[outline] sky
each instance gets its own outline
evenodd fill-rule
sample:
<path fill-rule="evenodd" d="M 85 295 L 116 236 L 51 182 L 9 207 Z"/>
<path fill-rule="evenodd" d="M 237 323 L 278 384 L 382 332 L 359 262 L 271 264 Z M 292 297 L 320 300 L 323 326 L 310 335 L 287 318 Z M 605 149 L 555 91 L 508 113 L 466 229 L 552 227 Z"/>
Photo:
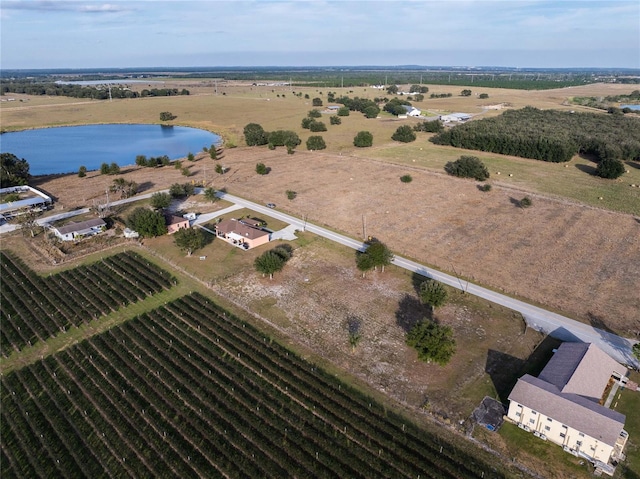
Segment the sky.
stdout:
<path fill-rule="evenodd" d="M 640 68 L 640 0 L 591 0 L 522 1 L 516 0 L 450 0 L 432 1 L 346 0 L 336 1 L 302 0 L 281 1 L 153 0 L 130 1 L 120 0 L 0 0 L 0 69 L 100 68 L 226 66 L 361 66 L 368 65 L 485 66 L 552 68 Z"/>

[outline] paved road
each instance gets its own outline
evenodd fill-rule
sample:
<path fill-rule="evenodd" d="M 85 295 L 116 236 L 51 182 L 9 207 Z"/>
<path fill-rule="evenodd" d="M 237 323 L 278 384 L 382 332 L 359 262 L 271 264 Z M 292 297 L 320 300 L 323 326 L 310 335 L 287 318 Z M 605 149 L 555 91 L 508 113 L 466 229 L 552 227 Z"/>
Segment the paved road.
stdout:
<path fill-rule="evenodd" d="M 525 319 L 529 327 L 562 340 L 591 342 L 596 344 L 619 362 L 640 368 L 640 362 L 633 357 L 631 349 L 636 342 L 585 324 L 471 283 L 461 282 L 458 278 L 420 264 L 402 257 L 395 256 L 393 264 L 426 277 L 430 277 L 448 285 L 521 313 Z M 216 196 L 236 204 L 223 211 L 231 211 L 244 207 L 290 224 L 300 230 L 305 230 L 360 251 L 365 250 L 365 244 L 359 241 L 284 213 L 224 192 L 218 192 Z M 86 213 L 89 209 L 83 209 L 50 216 L 38 220 L 39 224 L 46 223 Z M 151 197 L 151 193 L 113 202 L 114 206 Z M 201 215 L 195 223 L 206 222 L 208 216 L 214 217 L 222 212 L 209 215 Z M 197 193 L 202 193 L 202 189 L 197 189 Z"/>
<path fill-rule="evenodd" d="M 448 285 L 521 313 L 525 319 L 529 327 L 562 340 L 591 342 L 596 344 L 618 361 L 622 363 L 640 367 L 640 363 L 632 356 L 631 349 L 636 342 L 543 309 L 466 281 L 461 281 L 456 277 L 425 266 L 400 256 L 394 256 L 393 264 L 426 277 L 430 277 Z M 219 191 L 218 196 L 223 199 L 291 224 L 301 230 L 305 230 L 360 251 L 365 250 L 365 243 L 319 226 L 308 223 L 300 219 L 256 203 Z"/>

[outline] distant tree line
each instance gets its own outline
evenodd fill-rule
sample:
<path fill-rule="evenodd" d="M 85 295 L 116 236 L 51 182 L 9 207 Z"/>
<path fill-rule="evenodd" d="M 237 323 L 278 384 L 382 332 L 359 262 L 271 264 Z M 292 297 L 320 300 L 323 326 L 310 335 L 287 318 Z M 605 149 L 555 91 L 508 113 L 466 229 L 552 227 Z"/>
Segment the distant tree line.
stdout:
<path fill-rule="evenodd" d="M 540 110 L 530 106 L 519 110 L 506 111 L 502 116 L 462 124 L 441 132 L 430 139 L 435 144 L 452 146 L 554 162 L 567 162 L 577 153 L 592 155 L 599 161 L 606 159 L 613 160 L 638 160 L 640 156 L 640 129 L 635 119 L 617 115 L 606 115 L 594 113 L 575 113 L 553 110 Z"/>
<path fill-rule="evenodd" d="M 11 93 L 19 93 L 32 95 L 63 96 L 79 98 L 101 99 L 101 100 L 112 98 L 132 98 L 152 96 L 165 96 L 190 95 L 189 91 L 185 89 L 179 90 L 175 88 L 169 89 L 146 89 L 139 92 L 133 91 L 128 88 L 121 85 L 112 85 L 109 94 L 109 89 L 103 85 L 91 86 L 72 84 L 60 84 L 52 82 L 41 82 L 25 80 L 4 82 L 3 80 L 0 90 L 2 94 Z"/>
<path fill-rule="evenodd" d="M 351 98 L 347 96 L 343 96 L 336 99 L 335 100 L 336 103 L 342 104 L 346 107 L 351 111 L 358 111 L 364 114 L 368 118 L 376 118 L 379 113 L 380 113 L 380 109 L 375 101 L 369 99 L 359 98 L 360 97 Z"/>

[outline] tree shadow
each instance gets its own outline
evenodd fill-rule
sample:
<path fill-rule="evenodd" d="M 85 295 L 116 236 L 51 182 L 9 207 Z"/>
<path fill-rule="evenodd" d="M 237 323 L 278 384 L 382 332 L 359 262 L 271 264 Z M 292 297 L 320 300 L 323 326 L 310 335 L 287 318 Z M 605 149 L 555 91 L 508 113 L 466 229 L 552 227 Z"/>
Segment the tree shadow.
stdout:
<path fill-rule="evenodd" d="M 396 324 L 402 328 L 404 332 L 408 333 L 417 323 L 424 319 L 433 320 L 433 314 L 430 307 L 426 306 L 417 298 L 411 295 L 405 294 L 398 304 L 398 308 L 395 313 L 396 320 Z"/>
<path fill-rule="evenodd" d="M 154 183 L 152 182 L 146 181 L 138 185 L 138 193 L 140 193 L 146 191 L 150 189 L 154 186 Z"/>
<path fill-rule="evenodd" d="M 595 175 L 596 169 L 595 167 L 588 165 L 580 164 L 576 164 L 575 167 L 581 171 L 588 174 Z"/>
<path fill-rule="evenodd" d="M 362 319 L 354 315 L 349 315 L 346 319 L 346 325 L 348 334 L 353 336 L 361 334 L 362 324 Z"/>
<path fill-rule="evenodd" d="M 414 290 L 419 297 L 420 294 L 420 288 L 422 283 L 428 279 L 428 277 L 426 277 L 417 273 L 413 272 L 411 276 L 411 280 L 412 284 Z"/>
<path fill-rule="evenodd" d="M 632 168 L 639 169 L 640 169 L 640 162 L 634 161 L 629 161 L 625 162 L 626 165 Z"/>
<path fill-rule="evenodd" d="M 521 208 L 521 204 L 520 199 L 515 199 L 517 198 L 510 197 L 509 199 L 511 203 L 512 204 L 517 207 L 520 208 Z"/>
<path fill-rule="evenodd" d="M 587 315 L 589 323 L 592 327 L 605 331 L 612 334 L 617 334 L 616 332 L 609 328 L 602 318 L 597 316 L 589 311 Z"/>

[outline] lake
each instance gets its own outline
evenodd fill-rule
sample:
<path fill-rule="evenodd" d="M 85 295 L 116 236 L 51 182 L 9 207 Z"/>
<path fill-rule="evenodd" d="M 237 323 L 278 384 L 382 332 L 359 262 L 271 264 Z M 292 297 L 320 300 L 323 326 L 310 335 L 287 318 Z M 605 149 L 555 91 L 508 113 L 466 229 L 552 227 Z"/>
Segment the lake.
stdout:
<path fill-rule="evenodd" d="M 0 134 L 0 151 L 4 153 L 12 153 L 18 157 L 26 159 L 30 166 L 30 174 L 37 175 L 77 172 L 82 164 L 89 170 L 99 170 L 101 164 L 114 162 L 121 166 L 133 165 L 137 155 L 144 155 L 148 157 L 169 156 L 172 160 L 187 156 L 189 152 L 198 153 L 205 147 L 220 143 L 220 136 L 207 131 L 189 127 L 136 124 L 108 124 L 38 129 Z"/>
<path fill-rule="evenodd" d="M 636 110 L 640 111 L 640 105 L 638 104 L 628 104 L 626 105 L 620 105 L 620 107 L 621 109 L 626 108 L 628 108 L 632 110 Z"/>

